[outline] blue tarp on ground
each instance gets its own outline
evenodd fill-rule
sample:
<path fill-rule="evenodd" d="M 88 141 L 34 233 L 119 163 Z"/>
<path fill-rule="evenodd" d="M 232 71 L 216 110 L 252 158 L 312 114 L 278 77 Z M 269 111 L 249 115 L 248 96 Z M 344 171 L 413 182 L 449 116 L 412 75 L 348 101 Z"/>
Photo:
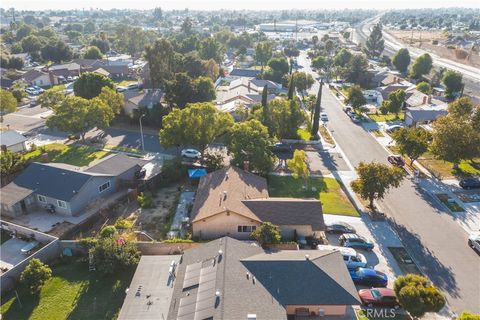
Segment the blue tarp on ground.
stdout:
<path fill-rule="evenodd" d="M 194 179 L 199 179 L 207 174 L 207 173 L 206 169 L 188 169 L 188 174 L 189 178 L 193 180 Z"/>

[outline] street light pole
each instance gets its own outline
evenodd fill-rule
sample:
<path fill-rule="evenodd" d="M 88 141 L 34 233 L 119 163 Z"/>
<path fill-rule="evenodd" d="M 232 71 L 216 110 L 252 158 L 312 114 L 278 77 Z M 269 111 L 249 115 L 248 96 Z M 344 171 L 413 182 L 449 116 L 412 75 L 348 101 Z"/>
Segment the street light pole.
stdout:
<path fill-rule="evenodd" d="M 145 114 L 142 114 L 139 119 L 140 129 L 141 137 L 141 141 L 142 151 L 145 151 L 144 146 L 143 127 L 142 129 L 142 118 L 145 117 Z"/>

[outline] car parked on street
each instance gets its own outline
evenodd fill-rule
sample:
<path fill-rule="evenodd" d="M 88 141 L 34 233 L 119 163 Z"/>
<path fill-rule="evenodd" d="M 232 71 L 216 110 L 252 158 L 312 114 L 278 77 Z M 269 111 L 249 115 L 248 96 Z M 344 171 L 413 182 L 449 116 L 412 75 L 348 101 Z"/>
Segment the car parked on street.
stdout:
<path fill-rule="evenodd" d="M 387 157 L 387 161 L 391 164 L 395 166 L 402 167 L 406 164 L 405 163 L 402 158 L 401 156 L 397 155 L 391 155 Z"/>
<path fill-rule="evenodd" d="M 394 290 L 389 288 L 372 288 L 368 289 L 363 289 L 358 291 L 359 296 L 363 304 L 368 307 L 389 307 L 398 308 L 400 305 L 396 297 Z"/>
<path fill-rule="evenodd" d="M 355 233 L 345 233 L 340 236 L 339 240 L 341 245 L 346 247 L 355 248 L 365 249 L 369 251 L 370 251 L 374 248 L 374 244 L 370 241 L 363 237 Z"/>
<path fill-rule="evenodd" d="M 291 152 L 292 150 L 291 145 L 290 145 L 286 143 L 278 142 L 279 143 L 275 143 L 272 147 L 272 150 L 275 152 Z"/>
<path fill-rule="evenodd" d="M 475 189 L 480 188 L 480 179 L 470 178 L 465 178 L 467 179 L 462 179 L 459 183 L 460 187 L 461 187 L 464 189 Z"/>
<path fill-rule="evenodd" d="M 474 234 L 470 234 L 468 238 L 468 245 L 474 250 L 478 252 L 476 253 L 480 253 L 480 233 L 472 233 Z"/>
<path fill-rule="evenodd" d="M 350 114 L 348 113 L 353 112 L 353 108 L 350 106 L 345 106 L 344 108 L 343 106 L 343 110 L 346 114 Z"/>
<path fill-rule="evenodd" d="M 320 113 L 320 120 L 324 122 L 328 122 L 329 121 L 328 116 L 326 113 Z"/>
<path fill-rule="evenodd" d="M 391 125 L 387 127 L 385 131 L 390 134 L 395 132 L 400 129 L 403 128 L 401 125 Z"/>
<path fill-rule="evenodd" d="M 29 95 L 38 95 L 39 93 L 36 89 L 32 87 L 29 87 L 25 89 L 25 92 Z"/>
<path fill-rule="evenodd" d="M 129 84 L 127 87 L 127 90 L 138 90 L 140 87 L 138 83 L 131 83 L 133 84 Z"/>
<path fill-rule="evenodd" d="M 340 252 L 346 265 L 348 269 L 356 269 L 360 267 L 366 267 L 367 263 L 365 256 L 357 252 L 355 249 L 329 245 L 318 245 L 317 248 L 319 250 L 331 250 Z"/>
<path fill-rule="evenodd" d="M 360 123 L 361 121 L 361 119 L 358 115 L 354 114 L 350 117 L 352 121 L 352 122 L 356 123 Z"/>
<path fill-rule="evenodd" d="M 46 91 L 42 88 L 38 86 L 32 86 L 33 88 L 41 94 L 42 93 Z"/>
<path fill-rule="evenodd" d="M 356 233 L 356 229 L 354 227 L 347 223 L 343 222 L 335 222 L 331 223 L 327 223 L 326 226 L 326 231 L 330 233 L 342 234 L 345 233 Z"/>
<path fill-rule="evenodd" d="M 116 88 L 117 92 L 124 92 L 128 89 L 126 87 L 122 86 L 117 86 Z"/>
<path fill-rule="evenodd" d="M 387 275 L 379 271 L 369 268 L 359 268 L 355 270 L 349 270 L 350 275 L 353 281 L 357 285 L 362 285 L 370 287 L 386 287 L 388 284 L 388 279 Z"/>
<path fill-rule="evenodd" d="M 197 150 L 193 149 L 183 149 L 181 152 L 181 156 L 185 158 L 198 160 L 202 158 L 202 157 L 201 153 Z"/>

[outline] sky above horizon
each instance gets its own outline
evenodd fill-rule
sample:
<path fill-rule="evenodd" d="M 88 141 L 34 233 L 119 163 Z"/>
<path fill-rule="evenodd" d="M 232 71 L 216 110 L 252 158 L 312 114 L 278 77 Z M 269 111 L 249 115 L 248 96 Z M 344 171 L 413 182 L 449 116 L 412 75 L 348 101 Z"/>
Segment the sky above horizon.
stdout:
<path fill-rule="evenodd" d="M 293 1 L 289 0 L 225 0 L 221 1 L 217 0 L 165 0 L 161 1 L 143 0 L 98 0 L 62 1 L 54 0 L 50 1 L 46 0 L 2 0 L 0 6 L 5 9 L 13 7 L 18 10 L 40 10 L 57 9 L 61 10 L 72 9 L 110 9 L 114 8 L 143 9 L 150 9 L 156 7 L 160 7 L 167 10 L 172 9 L 181 9 L 188 8 L 194 10 L 244 9 L 253 10 L 275 10 L 298 9 L 338 9 L 349 8 L 353 9 L 362 8 L 384 9 L 401 8 L 436 8 L 457 7 L 480 8 L 480 0 L 464 0 L 459 3 L 451 0 L 425 0 L 421 1 L 415 0 L 390 1 L 380 0 L 345 0 L 341 1 L 323 0 L 297 0 Z"/>

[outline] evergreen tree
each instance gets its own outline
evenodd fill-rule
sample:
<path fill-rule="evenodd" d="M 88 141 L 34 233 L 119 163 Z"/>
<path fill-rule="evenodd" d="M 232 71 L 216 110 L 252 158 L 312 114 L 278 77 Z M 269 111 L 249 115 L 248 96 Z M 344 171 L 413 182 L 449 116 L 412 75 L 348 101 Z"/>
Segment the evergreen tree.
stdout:
<path fill-rule="evenodd" d="M 365 51 L 368 57 L 371 58 L 379 58 L 384 49 L 384 41 L 382 35 L 382 27 L 380 23 L 379 23 L 375 25 L 374 25 L 370 35 L 366 42 L 365 47 Z"/>
<path fill-rule="evenodd" d="M 312 130 L 311 132 L 313 137 L 317 137 L 318 136 L 319 124 L 319 120 L 321 108 L 322 90 L 323 85 L 323 81 L 320 81 L 320 85 L 315 106 L 313 122 L 312 126 Z"/>
<path fill-rule="evenodd" d="M 268 91 L 267 90 L 267 85 L 265 85 L 263 89 L 262 96 L 262 98 L 261 103 L 265 111 L 266 108 L 267 104 Z M 264 114 L 265 112 L 264 110 Z"/>
<path fill-rule="evenodd" d="M 295 89 L 294 79 L 293 74 L 290 78 L 289 88 L 287 98 L 290 100 L 294 99 L 293 98 L 294 93 Z"/>

